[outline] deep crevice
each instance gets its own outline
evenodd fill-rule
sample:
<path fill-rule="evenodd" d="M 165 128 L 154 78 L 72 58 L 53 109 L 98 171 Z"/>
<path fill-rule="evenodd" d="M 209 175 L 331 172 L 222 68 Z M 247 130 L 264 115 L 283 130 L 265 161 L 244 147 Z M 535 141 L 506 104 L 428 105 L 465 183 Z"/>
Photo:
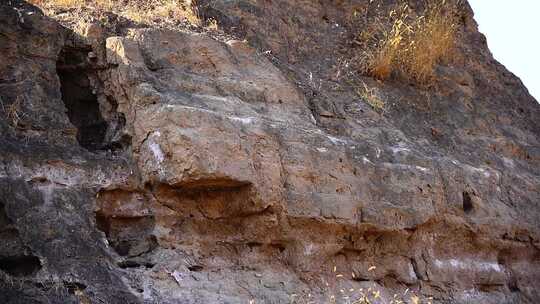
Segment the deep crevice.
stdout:
<path fill-rule="evenodd" d="M 134 268 L 138 268 L 143 267 L 149 269 L 153 268 L 155 265 L 155 264 L 148 262 L 142 262 L 131 260 L 126 260 L 118 263 L 118 266 L 123 269 Z"/>
<path fill-rule="evenodd" d="M 98 150 L 102 148 L 108 126 L 101 114 L 98 100 L 92 87 L 90 82 L 89 75 L 91 71 L 87 63 L 88 54 L 89 50 L 85 49 L 65 47 L 60 54 L 57 63 L 57 72 L 60 80 L 62 99 L 67 109 L 67 114 L 71 122 L 77 129 L 77 140 L 81 146 L 91 151 Z"/>
<path fill-rule="evenodd" d="M 469 193 L 465 191 L 462 193 L 463 199 L 463 209 L 465 213 L 469 213 L 473 210 L 473 206 L 472 199 Z"/>
<path fill-rule="evenodd" d="M 3 202 L 1 200 L 0 203 L 0 230 L 8 226 L 12 223 L 7 214 L 5 210 L 5 206 Z"/>
<path fill-rule="evenodd" d="M 62 99 L 66 107 L 69 120 L 77 129 L 77 139 L 80 145 L 89 151 L 106 150 L 117 152 L 126 150 L 131 144 L 131 136 L 125 132 L 126 120 L 124 114 L 118 111 L 118 103 L 113 97 L 105 94 L 101 88 L 101 82 L 97 71 L 107 69 L 107 66 L 100 66 L 93 60 L 87 57 L 92 48 L 81 46 L 76 47 L 70 46 L 64 48 L 59 55 L 56 66 L 58 75 L 60 80 Z"/>
<path fill-rule="evenodd" d="M 188 267 L 188 270 L 192 272 L 199 272 L 203 270 L 204 268 L 203 266 L 199 265 L 192 265 Z"/>
<path fill-rule="evenodd" d="M 520 291 L 519 287 L 515 278 L 512 278 L 508 284 L 508 287 L 510 291 L 514 293 L 514 292 L 518 292 Z"/>

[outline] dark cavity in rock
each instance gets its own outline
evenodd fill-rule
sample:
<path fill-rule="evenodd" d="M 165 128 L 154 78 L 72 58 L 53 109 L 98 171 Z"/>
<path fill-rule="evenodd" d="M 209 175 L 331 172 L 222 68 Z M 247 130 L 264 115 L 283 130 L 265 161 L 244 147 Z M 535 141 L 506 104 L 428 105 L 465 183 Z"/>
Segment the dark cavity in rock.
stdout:
<path fill-rule="evenodd" d="M 9 219 L 5 210 L 5 206 L 3 202 L 1 200 L 0 202 L 0 230 L 1 230 L 11 224 L 11 220 Z"/>
<path fill-rule="evenodd" d="M 19 277 L 20 276 L 27 276 L 32 275 L 39 271 L 42 268 L 40 260 L 37 257 L 29 255 L 21 255 L 19 256 L 0 257 L 0 269 L 10 275 Z"/>
<path fill-rule="evenodd" d="M 465 191 L 462 195 L 463 197 L 463 209 L 465 213 L 470 213 L 473 209 L 473 205 L 471 197 L 469 193 Z"/>
<path fill-rule="evenodd" d="M 60 80 L 62 97 L 64 103 L 67 109 L 67 114 L 71 122 L 78 130 L 77 139 L 81 146 L 91 151 L 102 149 L 108 125 L 101 114 L 97 97 L 94 92 L 90 82 L 89 76 L 90 70 L 86 63 L 88 56 L 89 49 L 84 49 L 65 47 L 60 54 L 57 63 L 57 72 Z"/>
<path fill-rule="evenodd" d="M 153 229 L 154 221 L 153 217 L 114 217 L 108 216 L 99 211 L 96 214 L 96 222 L 97 228 L 104 232 L 112 248 L 121 256 L 126 256 L 131 257 L 138 256 L 151 251 L 157 247 L 157 238 L 150 233 Z"/>

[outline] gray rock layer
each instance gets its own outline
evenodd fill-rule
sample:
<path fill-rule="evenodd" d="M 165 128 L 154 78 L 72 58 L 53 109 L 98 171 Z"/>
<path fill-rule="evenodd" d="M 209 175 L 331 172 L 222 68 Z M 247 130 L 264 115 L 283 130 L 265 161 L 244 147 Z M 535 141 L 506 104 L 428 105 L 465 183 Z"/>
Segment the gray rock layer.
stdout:
<path fill-rule="evenodd" d="M 466 3 L 461 5 L 457 53 L 459 60 L 437 68 L 437 82 L 427 89 L 396 80 L 377 82 L 348 69 L 358 52 L 350 38 L 363 24 L 350 19 L 353 10 L 369 7 L 371 1 L 286 1 L 210 0 L 199 3 L 200 16 L 217 20 L 218 26 L 238 40 L 215 37 L 209 33 L 146 27 L 132 24 L 113 29 L 102 23 L 82 20 L 67 28 L 29 4 L 12 0 L 0 4 L 0 303 L 351 303 L 368 293 L 371 303 L 415 303 L 417 296 L 422 303 L 540 303 L 540 107 L 517 78 L 493 59 Z M 374 87 L 387 105 L 383 113 L 375 111 L 355 92 L 362 82 Z"/>

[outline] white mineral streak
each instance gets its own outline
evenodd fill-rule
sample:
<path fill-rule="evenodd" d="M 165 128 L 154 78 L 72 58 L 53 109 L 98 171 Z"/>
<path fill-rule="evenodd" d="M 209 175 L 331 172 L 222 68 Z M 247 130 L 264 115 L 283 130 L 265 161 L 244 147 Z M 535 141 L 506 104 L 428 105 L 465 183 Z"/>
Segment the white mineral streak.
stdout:
<path fill-rule="evenodd" d="M 439 268 L 452 268 L 462 270 L 472 270 L 474 269 L 484 271 L 492 271 L 499 272 L 503 271 L 502 267 L 497 263 L 491 262 L 477 261 L 469 259 L 461 259 L 463 260 L 454 259 L 442 260 L 436 259 L 434 262 L 435 266 Z"/>

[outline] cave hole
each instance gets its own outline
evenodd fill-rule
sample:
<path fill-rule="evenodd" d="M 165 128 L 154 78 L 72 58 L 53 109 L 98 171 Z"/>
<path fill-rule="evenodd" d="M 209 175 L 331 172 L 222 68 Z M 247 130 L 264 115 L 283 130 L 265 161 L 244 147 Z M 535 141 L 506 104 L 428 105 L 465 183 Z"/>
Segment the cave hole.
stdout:
<path fill-rule="evenodd" d="M 109 237 L 110 233 L 110 225 L 109 221 L 105 215 L 101 212 L 97 211 L 99 212 L 95 212 L 96 225 L 99 230 L 105 233 L 106 237 Z"/>
<path fill-rule="evenodd" d="M 36 257 L 32 255 L 9 255 L 7 256 L 0 256 L 0 270 L 12 276 L 27 276 L 35 273 L 40 270 L 42 266 L 40 260 Z M 4 237 L 8 236 L 8 244 L 9 242 L 9 237 L 17 237 L 17 231 L 13 228 L 9 228 L 12 222 L 9 218 L 6 211 L 4 202 L 0 201 L 0 232 L 7 233 L 9 229 L 13 229 L 14 234 L 2 234 L 2 238 L 0 240 L 0 246 L 3 246 L 6 241 Z"/>
<path fill-rule="evenodd" d="M 0 203 L 0 230 L 5 227 L 11 224 L 11 222 L 7 215 L 6 211 L 5 210 L 5 206 L 3 202 L 1 200 Z"/>
<path fill-rule="evenodd" d="M 473 210 L 473 206 L 472 199 L 469 193 L 465 191 L 465 192 L 462 193 L 463 201 L 463 209 L 465 213 L 468 213 L 472 211 Z"/>
<path fill-rule="evenodd" d="M 203 266 L 199 265 L 190 265 L 192 266 L 188 266 L 188 270 L 192 272 L 199 272 L 203 270 L 204 268 Z"/>
<path fill-rule="evenodd" d="M 154 225 L 154 218 L 146 216 L 142 217 L 115 217 L 111 215 L 107 215 L 98 210 L 95 214 L 96 226 L 100 231 L 104 232 L 109 244 L 116 253 L 121 256 L 133 257 L 140 256 L 153 250 L 158 247 L 158 242 L 156 237 L 152 233 Z"/>
<path fill-rule="evenodd" d="M 514 292 L 518 292 L 520 291 L 519 287 L 515 278 L 512 278 L 508 284 L 508 287 L 510 291 L 514 293 Z"/>
<path fill-rule="evenodd" d="M 62 99 L 67 109 L 67 114 L 71 122 L 77 129 L 77 139 L 80 145 L 88 150 L 93 151 L 98 150 L 102 148 L 107 128 L 107 123 L 102 117 L 97 97 L 90 82 L 89 76 L 93 71 L 87 63 L 88 54 L 91 49 L 86 49 L 66 47 L 60 52 L 57 64 L 57 72 L 60 80 Z"/>
<path fill-rule="evenodd" d="M 21 255 L 17 256 L 0 257 L 0 270 L 4 271 L 10 275 L 19 277 L 22 276 L 28 276 L 34 274 L 40 270 L 42 266 L 40 261 L 37 257 L 30 255 Z"/>
<path fill-rule="evenodd" d="M 149 269 L 153 268 L 156 265 L 153 263 L 147 262 L 145 261 L 143 262 L 131 260 L 124 260 L 126 261 L 122 261 L 117 264 L 120 268 L 124 269 L 133 268 L 138 268 L 143 267 Z"/>

